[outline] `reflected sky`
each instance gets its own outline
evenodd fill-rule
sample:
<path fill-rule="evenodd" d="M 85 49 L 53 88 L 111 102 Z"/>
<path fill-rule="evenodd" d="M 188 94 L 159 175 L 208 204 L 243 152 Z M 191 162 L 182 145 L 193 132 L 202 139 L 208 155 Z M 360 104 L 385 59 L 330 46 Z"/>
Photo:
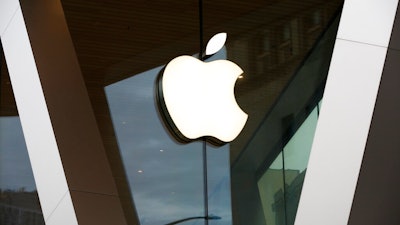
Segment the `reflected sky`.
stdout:
<path fill-rule="evenodd" d="M 4 189 L 18 190 L 23 188 L 27 191 L 32 191 L 36 189 L 28 154 L 25 142 L 19 117 L 15 116 L 11 117 L 0 117 L 0 189 L 6 190 Z"/>
<path fill-rule="evenodd" d="M 309 157 L 311 150 L 312 145 L 315 131 L 318 119 L 317 107 L 315 107 L 295 133 L 293 136 L 284 147 L 285 159 L 285 169 L 296 170 L 300 172 L 304 171 L 307 167 Z M 283 167 L 279 164 L 279 160 L 275 160 L 269 168 L 274 169 L 279 169 Z M 281 157 L 280 155 L 277 157 Z"/>
<path fill-rule="evenodd" d="M 163 224 L 188 217 L 204 215 L 203 192 L 202 142 L 196 142 L 185 144 L 181 144 L 172 139 L 164 127 L 157 112 L 155 97 L 155 84 L 158 74 L 162 67 L 161 66 L 107 86 L 105 90 L 121 154 L 136 208 L 142 225 Z M 209 213 L 223 218 L 210 224 L 216 225 L 226 225 L 231 224 L 229 145 L 217 148 L 208 145 L 209 195 Z M 226 58 L 226 51 L 222 50 L 209 60 Z M 204 224 L 202 220 L 185 222 L 181 224 Z"/>
<path fill-rule="evenodd" d="M 307 169 L 308 161 L 310 154 L 316 127 L 318 119 L 317 107 L 316 106 L 289 141 L 284 148 L 285 158 L 285 169 L 298 170 L 302 172 Z"/>
<path fill-rule="evenodd" d="M 294 135 L 284 147 L 285 155 L 285 169 L 295 170 L 299 170 L 299 172 L 303 172 L 307 168 L 309 155 L 310 155 L 312 144 L 314 139 L 314 135 L 317 124 L 318 118 L 317 107 L 315 107 L 308 117 L 304 121 Z M 281 169 L 282 160 L 279 155 L 276 160 L 271 164 L 270 169 Z"/>

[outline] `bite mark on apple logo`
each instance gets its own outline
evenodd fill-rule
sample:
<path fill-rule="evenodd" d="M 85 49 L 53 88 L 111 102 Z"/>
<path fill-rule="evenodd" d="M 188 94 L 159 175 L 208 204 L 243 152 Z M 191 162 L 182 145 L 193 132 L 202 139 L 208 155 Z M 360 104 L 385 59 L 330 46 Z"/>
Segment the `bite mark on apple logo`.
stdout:
<path fill-rule="evenodd" d="M 204 62 L 191 56 L 184 55 L 175 58 L 168 63 L 160 73 L 157 82 L 157 101 L 162 115 L 168 127 L 177 140 L 185 143 L 205 137 L 211 143 L 217 145 L 221 145 L 232 141 L 238 136 L 247 121 L 248 115 L 242 111 L 236 101 L 234 94 L 234 88 L 236 81 L 243 71 L 238 65 L 228 60 L 217 60 L 209 62 Z M 226 33 L 220 33 L 211 38 L 206 48 L 206 55 L 211 55 L 219 51 L 224 45 L 226 38 Z"/>

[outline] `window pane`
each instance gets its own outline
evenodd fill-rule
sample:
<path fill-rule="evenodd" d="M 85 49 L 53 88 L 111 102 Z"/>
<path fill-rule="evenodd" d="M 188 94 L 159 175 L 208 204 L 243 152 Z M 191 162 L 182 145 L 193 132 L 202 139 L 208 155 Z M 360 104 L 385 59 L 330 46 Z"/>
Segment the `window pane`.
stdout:
<path fill-rule="evenodd" d="M 284 225 L 286 220 L 285 215 L 284 185 L 283 162 L 282 153 L 280 153 L 270 167 L 261 177 L 258 182 L 258 186 L 260 197 L 262 204 L 265 221 L 266 224 L 271 225 Z"/>
<path fill-rule="evenodd" d="M 164 224 L 184 218 L 203 215 L 203 187 L 202 150 L 202 143 L 198 142 L 184 145 L 178 143 L 172 139 L 159 117 L 155 103 L 155 98 L 154 94 L 156 78 L 162 68 L 156 68 L 110 85 L 106 87 L 107 97 L 122 159 L 141 224 Z"/>
<path fill-rule="evenodd" d="M 230 176 L 229 145 L 225 145 L 221 147 L 217 147 L 209 145 L 207 146 L 208 176 L 209 215 L 213 215 L 222 218 L 218 220 L 210 220 L 209 223 L 211 225 L 232 225 L 231 200 L 231 193 L 230 189 L 231 181 Z"/>
<path fill-rule="evenodd" d="M 287 223 L 289 225 L 295 224 L 294 223 L 304 179 L 310 154 L 318 118 L 317 111 L 317 106 L 314 109 L 289 141 L 286 145 L 283 150 L 284 154 L 284 158 L 283 158 L 285 166 L 284 170 L 285 172 L 285 187 Z"/>

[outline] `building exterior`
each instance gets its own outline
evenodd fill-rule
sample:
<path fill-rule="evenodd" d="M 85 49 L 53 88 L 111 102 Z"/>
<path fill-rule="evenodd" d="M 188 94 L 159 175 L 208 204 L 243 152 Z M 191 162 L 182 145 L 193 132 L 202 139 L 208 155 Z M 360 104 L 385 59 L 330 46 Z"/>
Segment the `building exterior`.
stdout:
<path fill-rule="evenodd" d="M 397 208 L 400 179 L 393 173 L 399 169 L 397 127 L 400 113 L 398 84 L 399 32 L 396 0 L 370 0 L 246 1 L 233 0 L 145 1 L 118 1 L 38 0 L 32 1 L 0 0 L 0 34 L 2 49 L 0 81 L 0 224 L 36 224 L 57 225 L 148 224 L 289 225 L 400 224 Z M 202 140 L 186 143 L 178 143 L 168 130 L 159 112 L 155 90 L 157 78 L 167 63 L 179 55 L 202 56 L 207 42 L 213 35 L 225 31 L 229 37 L 223 48 L 206 61 L 229 60 L 239 65 L 245 73 L 236 81 L 235 93 L 238 104 L 250 116 L 243 130 L 234 142 L 223 145 L 214 145 Z"/>

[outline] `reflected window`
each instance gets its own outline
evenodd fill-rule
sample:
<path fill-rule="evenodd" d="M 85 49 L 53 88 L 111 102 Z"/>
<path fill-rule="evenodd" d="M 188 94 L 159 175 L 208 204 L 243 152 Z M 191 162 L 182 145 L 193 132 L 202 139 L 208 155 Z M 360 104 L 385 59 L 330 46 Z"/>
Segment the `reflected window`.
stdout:
<path fill-rule="evenodd" d="M 283 206 L 284 198 L 283 194 L 284 192 L 284 179 L 283 162 L 282 153 L 280 153 L 273 162 L 269 168 L 262 176 L 258 181 L 258 187 L 264 215 L 265 223 L 270 225 L 286 224 L 285 214 L 280 212 L 284 212 L 284 204 Z"/>
<path fill-rule="evenodd" d="M 258 187 L 263 208 L 266 224 L 273 225 L 294 225 L 296 214 L 307 166 L 317 122 L 320 102 L 319 102 L 284 147 L 282 151 L 271 164 L 258 181 Z"/>

